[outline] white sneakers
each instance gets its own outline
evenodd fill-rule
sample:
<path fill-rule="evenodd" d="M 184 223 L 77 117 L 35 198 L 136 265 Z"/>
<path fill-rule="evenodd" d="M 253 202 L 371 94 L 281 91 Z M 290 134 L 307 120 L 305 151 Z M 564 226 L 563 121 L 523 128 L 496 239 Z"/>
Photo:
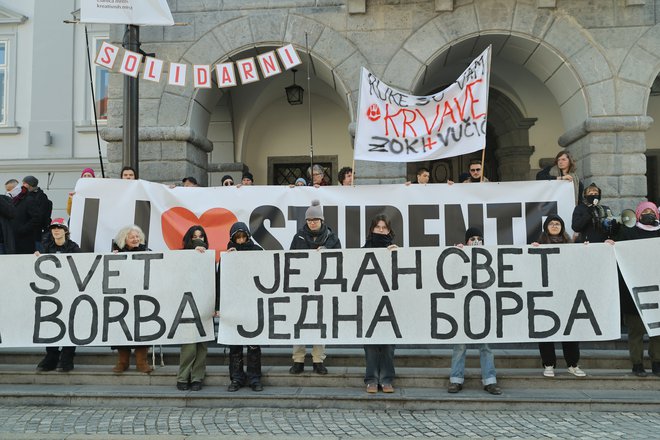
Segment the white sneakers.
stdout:
<path fill-rule="evenodd" d="M 577 377 L 585 377 L 586 375 L 587 374 L 578 367 L 580 366 L 577 366 L 573 367 L 568 367 L 568 372 L 572 374 Z"/>
<path fill-rule="evenodd" d="M 577 377 L 585 377 L 586 373 L 577 366 L 573 367 L 568 367 L 568 372 L 572 374 Z M 548 377 L 555 377 L 555 373 L 554 368 L 553 366 L 544 366 L 543 376 Z"/>

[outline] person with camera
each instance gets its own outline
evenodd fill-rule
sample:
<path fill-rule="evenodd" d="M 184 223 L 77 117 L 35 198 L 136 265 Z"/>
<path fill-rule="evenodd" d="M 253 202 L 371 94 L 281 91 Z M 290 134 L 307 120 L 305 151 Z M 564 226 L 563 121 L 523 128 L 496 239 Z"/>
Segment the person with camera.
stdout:
<path fill-rule="evenodd" d="M 619 286 L 621 310 L 624 323 L 628 329 L 628 346 L 633 375 L 644 378 L 647 374 L 643 364 L 643 351 L 644 347 L 643 338 L 646 330 L 629 290 L 619 271 Z M 634 226 L 621 228 L 616 235 L 616 241 L 634 240 L 660 237 L 660 214 L 656 205 L 652 202 L 644 201 L 639 203 L 635 211 L 636 217 L 636 222 Z M 648 353 L 652 361 L 652 373 L 660 377 L 660 336 L 650 337 Z"/>
<path fill-rule="evenodd" d="M 618 228 L 618 224 L 613 218 L 610 208 L 600 203 L 601 197 L 601 190 L 595 183 L 591 183 L 583 192 L 583 202 L 575 207 L 572 216 L 572 223 L 571 227 L 576 234 L 575 243 L 586 243 L 591 242 L 598 243 L 602 243 L 609 239 L 613 238 L 616 233 Z"/>

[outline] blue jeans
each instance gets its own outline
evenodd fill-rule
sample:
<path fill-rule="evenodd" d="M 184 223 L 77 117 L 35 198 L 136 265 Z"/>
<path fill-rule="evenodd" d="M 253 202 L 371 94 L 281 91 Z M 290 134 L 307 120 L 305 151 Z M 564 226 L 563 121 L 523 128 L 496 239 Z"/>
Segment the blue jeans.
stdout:
<path fill-rule="evenodd" d="M 364 345 L 366 364 L 366 368 L 364 382 L 367 384 L 392 384 L 395 375 L 394 362 L 394 357 L 395 345 Z"/>
<path fill-rule="evenodd" d="M 491 350 L 487 344 L 482 344 L 479 346 L 480 352 L 480 362 L 482 377 L 482 382 L 484 386 L 497 383 L 494 361 L 494 356 Z M 460 344 L 453 347 L 451 366 L 450 383 L 464 384 L 464 379 L 465 362 L 467 346 L 464 344 Z"/>

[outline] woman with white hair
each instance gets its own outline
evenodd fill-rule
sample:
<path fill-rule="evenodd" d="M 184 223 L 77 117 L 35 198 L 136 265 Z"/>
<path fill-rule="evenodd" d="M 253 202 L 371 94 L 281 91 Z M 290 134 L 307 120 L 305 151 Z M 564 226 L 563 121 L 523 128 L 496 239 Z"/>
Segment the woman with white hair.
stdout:
<path fill-rule="evenodd" d="M 145 234 L 139 226 L 135 225 L 131 225 L 125 227 L 120 230 L 113 241 L 113 253 L 124 252 L 140 252 L 149 251 L 145 242 Z M 135 349 L 136 369 L 141 372 L 150 374 L 153 370 L 147 361 L 147 356 L 148 346 L 122 346 L 120 347 L 111 347 L 118 350 L 118 360 L 112 371 L 116 373 L 122 373 L 129 368 L 131 349 Z"/>

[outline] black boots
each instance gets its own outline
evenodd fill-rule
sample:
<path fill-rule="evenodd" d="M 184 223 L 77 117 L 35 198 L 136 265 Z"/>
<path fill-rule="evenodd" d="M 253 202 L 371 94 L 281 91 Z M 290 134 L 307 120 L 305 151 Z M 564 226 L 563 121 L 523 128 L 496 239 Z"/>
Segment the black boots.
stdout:
<path fill-rule="evenodd" d="M 75 354 L 76 347 L 63 347 L 61 351 L 56 347 L 46 347 L 46 355 L 39 363 L 37 367 L 37 371 L 43 372 L 55 370 L 59 372 L 68 372 L 74 369 L 73 359 Z"/>

